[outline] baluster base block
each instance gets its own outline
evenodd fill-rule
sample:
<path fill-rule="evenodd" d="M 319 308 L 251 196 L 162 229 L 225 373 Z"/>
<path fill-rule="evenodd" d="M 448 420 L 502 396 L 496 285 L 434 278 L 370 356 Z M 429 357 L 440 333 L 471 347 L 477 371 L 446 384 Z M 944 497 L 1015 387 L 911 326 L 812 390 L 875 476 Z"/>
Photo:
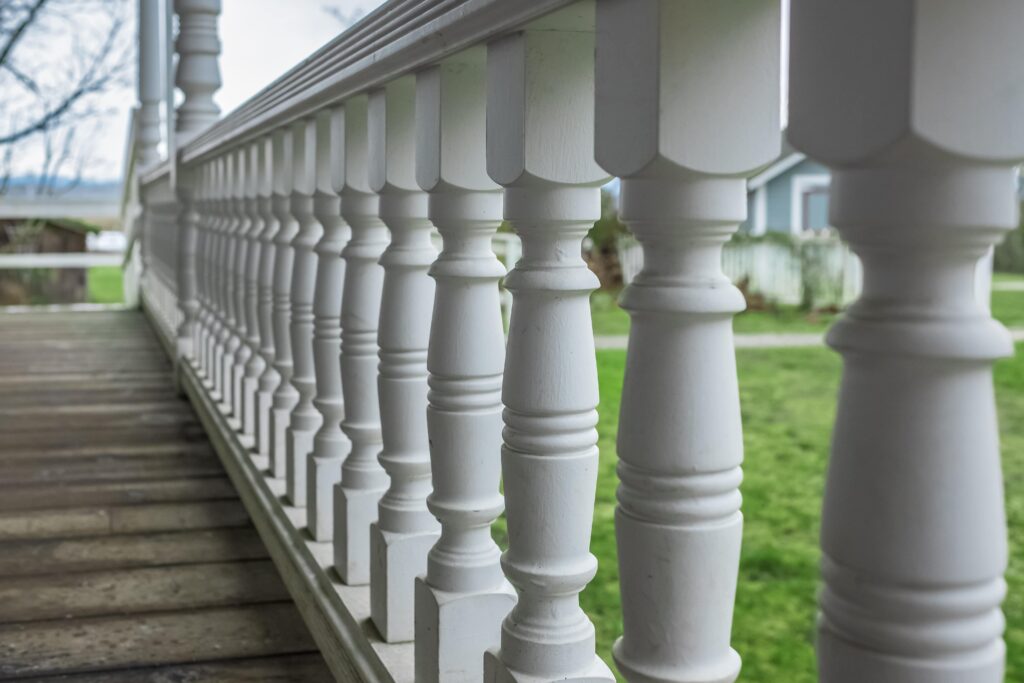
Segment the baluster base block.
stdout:
<path fill-rule="evenodd" d="M 269 456 L 271 472 L 275 478 L 285 478 L 288 470 L 287 466 L 288 446 L 289 442 L 288 433 L 292 410 L 291 406 L 280 406 L 279 401 L 275 399 L 271 408 L 270 433 L 270 451 Z"/>
<path fill-rule="evenodd" d="M 333 494 L 335 487 L 340 481 L 343 458 L 334 457 L 324 458 L 313 456 L 307 460 L 306 484 L 307 490 L 307 526 L 314 539 L 321 542 L 330 541 L 334 536 Z M 344 444 L 338 442 L 338 449 L 344 448 Z"/>
<path fill-rule="evenodd" d="M 256 392 L 255 419 L 256 445 L 258 454 L 264 457 L 269 457 L 272 446 L 272 393 L 261 389 Z"/>
<path fill-rule="evenodd" d="M 290 425 L 286 431 L 286 494 L 289 501 L 296 507 L 305 507 L 307 500 L 307 487 L 306 478 L 309 458 L 312 451 L 313 431 L 293 429 Z"/>
<path fill-rule="evenodd" d="M 484 653 L 484 683 L 550 683 L 551 679 L 549 676 L 530 674 L 509 669 L 500 659 L 500 650 L 492 649 Z M 614 683 L 616 679 L 606 664 L 596 656 L 590 666 L 583 670 L 567 674 L 559 674 L 557 680 L 561 683 Z"/>
<path fill-rule="evenodd" d="M 516 594 L 511 585 L 506 582 L 499 588 L 487 592 L 471 593 L 454 593 L 431 588 L 422 577 L 417 577 L 415 585 L 415 680 L 419 683 L 477 683 L 483 676 L 483 653 L 500 642 L 501 623 L 516 602 Z"/>
<path fill-rule="evenodd" d="M 368 584 L 370 580 L 370 526 L 376 523 L 378 516 L 378 503 L 386 488 L 351 490 L 340 484 L 334 488 L 335 569 L 342 582 L 351 586 Z"/>
<path fill-rule="evenodd" d="M 243 434 L 254 437 L 255 439 L 257 433 L 256 406 L 258 387 L 258 379 L 254 377 L 244 377 L 242 384 L 242 407 L 241 414 Z"/>
<path fill-rule="evenodd" d="M 415 635 L 414 618 L 414 591 L 416 578 L 426 573 L 428 553 L 440 536 L 440 530 L 416 533 L 397 533 L 384 531 L 375 523 L 370 530 L 371 556 L 371 618 L 386 642 L 397 642 L 412 641 Z"/>

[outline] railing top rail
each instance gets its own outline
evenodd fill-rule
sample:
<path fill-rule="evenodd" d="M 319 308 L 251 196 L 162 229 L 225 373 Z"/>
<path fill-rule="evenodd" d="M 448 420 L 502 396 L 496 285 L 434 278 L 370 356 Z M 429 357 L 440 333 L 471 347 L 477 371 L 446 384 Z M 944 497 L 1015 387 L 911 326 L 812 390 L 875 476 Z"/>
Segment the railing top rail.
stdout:
<path fill-rule="evenodd" d="M 435 62 L 488 39 L 517 28 L 534 19 L 571 4 L 574 0 L 389 0 L 375 11 L 317 51 L 194 139 L 181 150 L 181 162 L 188 163 L 197 161 L 219 149 L 248 141 L 330 104 L 385 83 L 396 77 Z M 146 181 L 161 174 L 154 168 L 146 176 Z"/>

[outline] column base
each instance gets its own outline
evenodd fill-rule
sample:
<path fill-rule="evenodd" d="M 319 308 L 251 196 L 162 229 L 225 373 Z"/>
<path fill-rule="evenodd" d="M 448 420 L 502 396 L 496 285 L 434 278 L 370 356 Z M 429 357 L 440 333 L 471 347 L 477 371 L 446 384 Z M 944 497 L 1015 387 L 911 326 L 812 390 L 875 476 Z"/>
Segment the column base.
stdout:
<path fill-rule="evenodd" d="M 430 587 L 422 577 L 417 577 L 415 585 L 415 680 L 419 683 L 477 683 L 483 679 L 483 655 L 488 649 L 499 645 L 502 621 L 516 602 L 516 593 L 510 584 L 504 581 L 501 587 L 488 592 L 470 593 L 452 593 Z"/>
<path fill-rule="evenodd" d="M 376 523 L 378 515 L 378 502 L 386 489 L 354 490 L 345 488 L 341 483 L 334 490 L 334 536 L 335 570 L 342 582 L 348 585 L 364 585 L 370 582 L 370 525 Z"/>
<path fill-rule="evenodd" d="M 332 540 L 334 536 L 334 527 L 333 498 L 335 485 L 340 482 L 343 457 L 320 458 L 313 456 L 307 460 L 306 484 L 307 488 L 307 526 L 314 540 L 324 542 Z"/>
<path fill-rule="evenodd" d="M 585 669 L 566 674 L 561 672 L 554 675 L 543 675 L 529 674 L 512 670 L 506 667 L 500 659 L 500 652 L 497 648 L 487 651 L 484 655 L 484 683 L 549 683 L 553 680 L 557 680 L 561 683 L 614 683 L 616 679 L 606 664 L 600 658 L 595 655 L 593 662 Z"/>
<path fill-rule="evenodd" d="M 375 522 L 370 531 L 371 555 L 371 619 L 387 643 L 411 641 L 415 637 L 414 618 L 415 580 L 426 572 L 427 555 L 440 536 L 440 530 L 414 533 L 400 533 L 384 531 Z"/>
<path fill-rule="evenodd" d="M 258 390 L 256 394 L 255 409 L 255 425 L 257 453 L 262 456 L 269 457 L 272 446 L 272 396 L 270 392 Z"/>
<path fill-rule="evenodd" d="M 286 496 L 294 507 L 305 507 L 307 490 L 306 477 L 309 457 L 312 450 L 312 443 L 314 432 L 310 430 L 297 430 L 289 426 L 286 432 L 287 447 L 286 452 Z"/>
<path fill-rule="evenodd" d="M 271 418 L 270 451 L 269 456 L 271 473 L 274 478 L 283 478 L 287 476 L 288 434 L 288 429 L 290 425 L 291 410 L 289 407 L 281 408 L 274 406 L 271 410 Z"/>
<path fill-rule="evenodd" d="M 1002 683 L 1005 676 L 1005 642 L 1001 639 L 980 650 L 957 653 L 954 657 L 940 652 L 927 659 L 901 657 L 859 647 L 840 637 L 827 628 L 819 628 L 818 649 L 819 683 L 954 683 Z"/>

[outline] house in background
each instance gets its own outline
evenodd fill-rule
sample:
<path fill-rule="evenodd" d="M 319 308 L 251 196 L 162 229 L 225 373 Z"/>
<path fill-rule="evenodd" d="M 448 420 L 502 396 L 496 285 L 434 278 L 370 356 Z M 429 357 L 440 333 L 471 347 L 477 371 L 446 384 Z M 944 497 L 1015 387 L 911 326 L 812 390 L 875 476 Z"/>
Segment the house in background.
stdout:
<path fill-rule="evenodd" d="M 753 235 L 762 235 L 770 232 L 797 235 L 829 229 L 828 211 L 830 176 L 828 169 L 786 144 L 778 160 L 748 182 L 748 218 L 740 227 L 741 231 Z"/>

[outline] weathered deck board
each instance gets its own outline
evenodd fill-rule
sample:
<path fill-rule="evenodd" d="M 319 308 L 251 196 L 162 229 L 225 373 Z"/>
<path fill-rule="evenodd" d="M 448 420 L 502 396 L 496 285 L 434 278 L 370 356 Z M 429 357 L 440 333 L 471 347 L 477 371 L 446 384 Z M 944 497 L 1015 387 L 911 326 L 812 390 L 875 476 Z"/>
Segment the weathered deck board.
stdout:
<path fill-rule="evenodd" d="M 210 681 L 328 681 L 332 678 L 188 403 L 174 393 L 173 369 L 144 317 L 135 312 L 0 313 L 0 680 L 118 683 L 165 680 Z"/>

